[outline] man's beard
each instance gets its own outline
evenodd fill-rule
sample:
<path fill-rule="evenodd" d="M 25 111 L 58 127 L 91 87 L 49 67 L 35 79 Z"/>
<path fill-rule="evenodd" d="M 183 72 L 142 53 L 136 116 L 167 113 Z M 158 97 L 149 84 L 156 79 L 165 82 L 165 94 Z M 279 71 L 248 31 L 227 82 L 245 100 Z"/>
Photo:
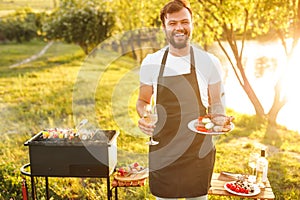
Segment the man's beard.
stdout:
<path fill-rule="evenodd" d="M 186 30 L 183 32 L 185 36 L 185 39 L 183 41 L 177 42 L 176 42 L 174 38 L 177 36 L 175 36 L 176 34 L 177 33 L 173 32 L 170 37 L 167 33 L 166 36 L 167 34 L 167 40 L 174 48 L 181 49 L 187 47 L 189 40 L 188 33 Z"/>

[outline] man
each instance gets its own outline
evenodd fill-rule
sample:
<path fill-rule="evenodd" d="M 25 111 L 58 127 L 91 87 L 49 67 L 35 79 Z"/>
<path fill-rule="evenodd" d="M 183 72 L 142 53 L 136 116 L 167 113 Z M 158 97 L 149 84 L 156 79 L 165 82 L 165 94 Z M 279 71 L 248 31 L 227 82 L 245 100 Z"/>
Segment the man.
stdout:
<path fill-rule="evenodd" d="M 149 183 L 152 194 L 159 200 L 164 199 L 171 199 L 184 198 L 196 200 L 202 200 L 207 199 L 207 193 L 209 188 L 215 160 L 215 148 L 211 136 L 196 133 L 188 129 L 188 122 L 206 114 L 209 107 L 211 113 L 225 114 L 224 108 L 221 102 L 221 77 L 219 73 L 219 61 L 212 55 L 191 45 L 190 40 L 193 28 L 192 21 L 192 12 L 187 3 L 179 0 L 173 0 L 165 5 L 161 12 L 161 19 L 166 38 L 168 42 L 168 46 L 152 54 L 147 55 L 142 64 L 140 74 L 140 85 L 139 94 L 136 106 L 138 114 L 142 117 L 138 123 L 140 129 L 146 134 L 153 137 L 160 144 L 153 146 L 149 146 Z M 155 126 L 146 123 L 142 116 L 145 105 L 149 104 L 153 95 L 158 111 L 158 122 Z"/>

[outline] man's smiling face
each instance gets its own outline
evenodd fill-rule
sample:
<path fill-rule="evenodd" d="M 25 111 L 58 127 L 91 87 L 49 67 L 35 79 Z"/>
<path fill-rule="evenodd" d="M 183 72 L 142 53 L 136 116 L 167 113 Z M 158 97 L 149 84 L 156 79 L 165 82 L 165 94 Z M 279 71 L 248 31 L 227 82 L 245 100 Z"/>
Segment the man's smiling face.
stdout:
<path fill-rule="evenodd" d="M 192 22 L 191 15 L 187 9 L 183 8 L 178 12 L 173 13 L 169 13 L 166 15 L 165 22 L 164 30 L 166 35 L 167 40 L 174 48 L 181 49 L 186 47 L 189 41 L 190 35 L 191 37 L 192 27 Z"/>

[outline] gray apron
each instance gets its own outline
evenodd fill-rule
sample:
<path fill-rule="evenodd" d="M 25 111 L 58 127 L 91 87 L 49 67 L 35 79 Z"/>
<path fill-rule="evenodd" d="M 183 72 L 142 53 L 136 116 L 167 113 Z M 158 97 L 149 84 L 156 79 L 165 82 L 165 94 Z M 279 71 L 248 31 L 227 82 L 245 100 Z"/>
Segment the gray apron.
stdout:
<path fill-rule="evenodd" d="M 203 105 L 201 99 L 195 71 L 193 49 L 191 46 L 191 73 L 175 76 L 171 76 L 163 77 L 163 74 L 168 53 L 168 48 L 165 52 L 161 65 L 160 72 L 158 77 L 157 96 L 158 122 L 155 129 L 153 139 L 159 141 L 159 145 L 149 146 L 149 181 L 150 189 L 153 195 L 164 198 L 184 198 L 195 197 L 207 194 L 209 189 L 215 160 L 215 149 L 212 141 L 212 137 L 196 133 L 189 130 L 187 125 L 190 121 L 195 119 L 202 115 L 206 115 L 206 109 Z"/>

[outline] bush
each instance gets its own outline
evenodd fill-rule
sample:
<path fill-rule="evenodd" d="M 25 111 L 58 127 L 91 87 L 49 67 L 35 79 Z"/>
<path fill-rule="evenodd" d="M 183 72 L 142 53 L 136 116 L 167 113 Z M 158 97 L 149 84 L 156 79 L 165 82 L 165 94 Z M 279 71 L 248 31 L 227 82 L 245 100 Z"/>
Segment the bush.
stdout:
<path fill-rule="evenodd" d="M 45 33 L 47 39 L 52 40 L 56 39 L 59 40 L 63 40 L 68 43 L 74 43 L 79 45 L 83 50 L 87 54 L 93 49 L 101 42 L 110 36 L 111 36 L 112 29 L 114 26 L 115 20 L 113 16 L 113 13 L 105 11 L 105 7 L 100 4 L 99 1 L 93 1 L 63 0 L 61 6 L 48 17 L 44 24 L 43 29 Z"/>
<path fill-rule="evenodd" d="M 37 37 L 39 32 L 41 31 L 41 21 L 43 13 L 34 13 L 31 9 L 27 8 L 24 9 L 20 10 L 19 10 L 12 14 L 0 19 L 0 40 L 5 41 L 16 41 L 20 43 L 24 41 L 29 41 L 32 39 Z"/>

